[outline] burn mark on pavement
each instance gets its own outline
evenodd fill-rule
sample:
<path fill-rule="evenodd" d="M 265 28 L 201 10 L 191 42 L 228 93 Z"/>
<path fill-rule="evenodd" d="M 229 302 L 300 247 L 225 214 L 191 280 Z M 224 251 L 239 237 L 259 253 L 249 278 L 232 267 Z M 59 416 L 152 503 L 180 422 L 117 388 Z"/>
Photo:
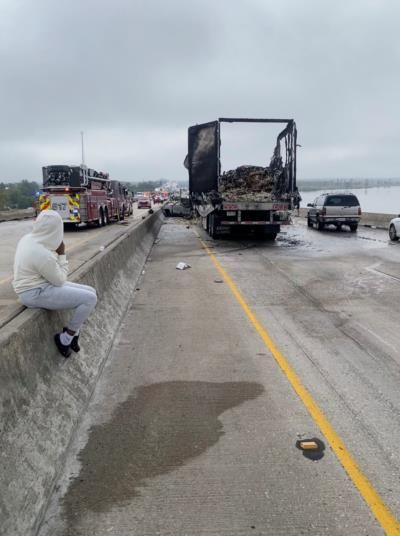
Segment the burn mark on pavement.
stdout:
<path fill-rule="evenodd" d="M 73 479 L 66 494 L 62 500 L 63 516 L 66 522 L 66 534 L 76 534 L 76 528 L 85 512 L 106 512 L 114 506 L 128 501 L 140 495 L 140 489 L 146 486 L 146 480 L 174 471 L 216 444 L 225 433 L 219 416 L 229 409 L 255 399 L 264 392 L 263 386 L 257 383 L 245 382 L 235 382 L 219 383 L 175 381 L 141 386 L 116 408 L 109 422 L 94 426 L 90 429 L 88 442 L 78 455 L 81 466 L 80 474 Z"/>
<path fill-rule="evenodd" d="M 305 241 L 301 240 L 298 238 L 294 236 L 278 236 L 277 241 L 282 248 L 282 246 L 289 247 L 298 247 L 306 245 Z"/>

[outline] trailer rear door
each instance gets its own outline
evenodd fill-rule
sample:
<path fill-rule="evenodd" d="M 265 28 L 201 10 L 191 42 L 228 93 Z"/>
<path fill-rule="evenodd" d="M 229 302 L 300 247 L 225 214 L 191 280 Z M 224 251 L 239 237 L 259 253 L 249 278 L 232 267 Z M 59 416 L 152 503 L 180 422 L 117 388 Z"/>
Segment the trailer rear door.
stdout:
<path fill-rule="evenodd" d="M 207 123 L 193 126 L 188 129 L 188 156 L 186 162 L 189 172 L 189 189 L 190 193 L 195 193 L 208 192 L 212 190 L 217 190 L 218 184 L 218 178 L 220 170 L 219 149 L 219 121 L 214 121 Z"/>

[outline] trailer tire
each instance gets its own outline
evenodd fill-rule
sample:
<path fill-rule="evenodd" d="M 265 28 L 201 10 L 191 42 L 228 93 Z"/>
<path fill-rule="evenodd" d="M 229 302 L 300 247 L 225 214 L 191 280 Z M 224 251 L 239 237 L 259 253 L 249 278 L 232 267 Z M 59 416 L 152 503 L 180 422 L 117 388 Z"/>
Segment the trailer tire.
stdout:
<path fill-rule="evenodd" d="M 218 235 L 216 228 L 215 218 L 214 214 L 210 214 L 209 217 L 209 234 L 212 239 L 216 239 Z"/>
<path fill-rule="evenodd" d="M 278 233 L 273 233 L 267 232 L 265 235 L 265 239 L 270 241 L 274 241 L 276 238 Z"/>
<path fill-rule="evenodd" d="M 311 228 L 312 226 L 313 228 L 313 224 L 309 216 L 307 218 L 307 226 Z"/>
<path fill-rule="evenodd" d="M 351 224 L 349 225 L 351 233 L 352 232 L 356 232 L 358 227 L 358 226 L 357 222 L 356 224 Z"/>

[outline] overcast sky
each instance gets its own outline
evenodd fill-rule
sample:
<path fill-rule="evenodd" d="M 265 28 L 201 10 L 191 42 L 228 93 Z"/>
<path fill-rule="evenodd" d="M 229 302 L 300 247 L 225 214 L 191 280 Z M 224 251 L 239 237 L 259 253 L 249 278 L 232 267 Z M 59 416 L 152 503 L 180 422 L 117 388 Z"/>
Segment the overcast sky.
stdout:
<path fill-rule="evenodd" d="M 42 164 L 80 162 L 80 130 L 85 131 L 86 163 L 91 167 L 109 172 L 115 179 L 186 179 L 186 170 L 181 166 L 186 153 L 188 126 L 225 116 L 294 118 L 297 124 L 300 144 L 298 164 L 298 177 L 400 177 L 400 0 L 0 0 L 0 94 L 1 112 L 0 153 L 0 180 L 40 179 Z M 221 143 L 224 169 L 240 164 L 257 163 L 268 164 L 277 130 L 273 127 L 233 127 L 229 124 Z"/>

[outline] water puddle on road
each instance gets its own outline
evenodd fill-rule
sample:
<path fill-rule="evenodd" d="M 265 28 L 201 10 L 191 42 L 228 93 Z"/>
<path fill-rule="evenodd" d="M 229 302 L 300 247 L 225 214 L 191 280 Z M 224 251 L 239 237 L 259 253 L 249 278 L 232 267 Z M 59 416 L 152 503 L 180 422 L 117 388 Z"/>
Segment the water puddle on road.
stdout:
<path fill-rule="evenodd" d="M 198 456 L 217 443 L 224 434 L 223 425 L 219 418 L 222 413 L 229 409 L 255 399 L 265 391 L 261 384 L 249 382 L 234 382 L 220 383 L 175 381 L 142 386 L 116 408 L 109 422 L 90 428 L 88 441 L 77 457 L 81 465 L 80 474 L 73 479 L 62 501 L 63 517 L 67 525 L 65 534 L 76 534 L 75 529 L 86 512 L 107 512 L 115 505 L 127 502 L 140 494 L 140 489 L 146 486 L 146 480 L 171 472 Z"/>

